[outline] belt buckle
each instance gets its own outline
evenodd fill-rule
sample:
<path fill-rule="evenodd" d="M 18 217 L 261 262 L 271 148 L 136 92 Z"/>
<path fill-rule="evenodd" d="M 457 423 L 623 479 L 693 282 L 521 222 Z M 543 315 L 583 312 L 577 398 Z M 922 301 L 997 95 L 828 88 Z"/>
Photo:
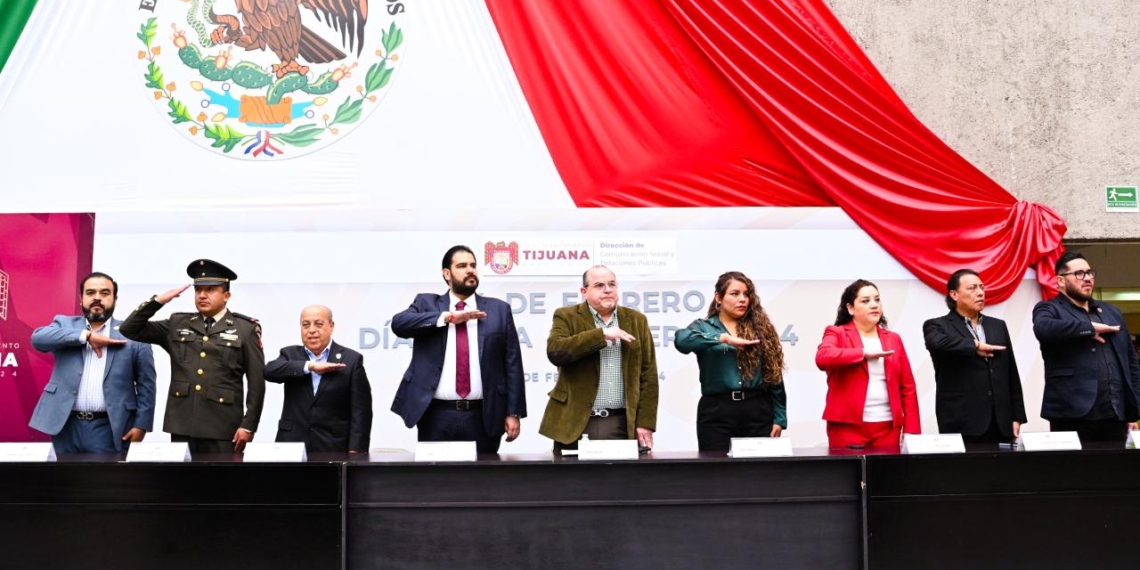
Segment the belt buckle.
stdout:
<path fill-rule="evenodd" d="M 604 408 L 599 410 L 592 410 L 591 413 L 592 416 L 604 418 L 608 417 L 610 414 L 609 410 Z"/>
<path fill-rule="evenodd" d="M 745 395 L 743 391 L 732 391 L 731 396 L 733 401 L 745 401 Z"/>
<path fill-rule="evenodd" d="M 85 421 L 90 421 L 94 419 L 94 413 L 85 411 L 78 411 L 75 412 L 78 419 Z"/>
<path fill-rule="evenodd" d="M 456 400 L 456 410 L 470 410 L 470 400 Z"/>

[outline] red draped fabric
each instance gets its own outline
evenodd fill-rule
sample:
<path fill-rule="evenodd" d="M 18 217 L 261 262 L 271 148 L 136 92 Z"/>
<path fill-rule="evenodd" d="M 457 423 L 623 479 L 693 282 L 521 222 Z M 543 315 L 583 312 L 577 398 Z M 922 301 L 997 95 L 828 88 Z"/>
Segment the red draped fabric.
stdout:
<path fill-rule="evenodd" d="M 790 206 L 838 206 L 920 280 L 941 292 L 948 274 L 961 267 L 977 268 L 986 282 L 990 302 L 1007 300 L 1029 267 L 1035 267 L 1045 295 L 1055 294 L 1052 265 L 1061 253 L 1065 222 L 1047 206 L 1019 201 L 941 141 L 912 114 L 821 0 L 584 0 L 569 2 L 542 0 L 486 0 L 501 39 L 563 181 L 579 207 Z"/>

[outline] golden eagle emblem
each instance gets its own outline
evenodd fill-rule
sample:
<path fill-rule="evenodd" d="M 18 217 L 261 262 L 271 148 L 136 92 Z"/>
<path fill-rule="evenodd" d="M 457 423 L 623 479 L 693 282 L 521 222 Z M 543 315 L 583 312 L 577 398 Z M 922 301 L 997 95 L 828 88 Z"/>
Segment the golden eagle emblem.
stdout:
<path fill-rule="evenodd" d="M 360 55 L 364 42 L 364 32 L 368 14 L 367 0 L 235 0 L 238 15 L 216 13 L 209 7 L 209 20 L 219 26 L 209 35 L 214 44 L 231 44 L 249 51 L 269 49 L 279 58 L 280 62 L 271 66 L 278 79 L 291 71 L 304 75 L 308 73 L 308 67 L 297 62 L 298 57 L 311 64 L 328 63 L 346 58 L 345 53 L 303 24 L 301 7 L 311 11 L 315 18 L 341 34 L 341 46 Z"/>

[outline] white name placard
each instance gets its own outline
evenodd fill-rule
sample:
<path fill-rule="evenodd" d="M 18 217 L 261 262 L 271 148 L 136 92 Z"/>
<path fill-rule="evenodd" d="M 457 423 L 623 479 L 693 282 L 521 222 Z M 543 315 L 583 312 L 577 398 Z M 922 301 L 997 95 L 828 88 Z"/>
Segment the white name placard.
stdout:
<path fill-rule="evenodd" d="M 638 441 L 633 439 L 622 439 L 620 440 L 580 440 L 578 446 L 578 456 L 580 460 L 637 460 L 639 456 Z"/>
<path fill-rule="evenodd" d="M 300 442 L 269 442 L 257 443 L 251 442 L 246 444 L 243 456 L 243 462 L 303 462 L 307 460 L 305 444 Z"/>
<path fill-rule="evenodd" d="M 1126 444 L 1126 449 L 1138 449 L 1138 443 L 1140 443 L 1140 431 L 1134 430 L 1130 430 Z"/>
<path fill-rule="evenodd" d="M 1018 450 L 1028 451 L 1082 450 L 1081 444 L 1077 432 L 1071 431 L 1067 432 L 1037 432 L 1029 433 L 1023 432 L 1018 439 Z"/>
<path fill-rule="evenodd" d="M 56 461 L 56 456 L 52 443 L 28 443 L 0 443 L 0 462 L 41 462 Z"/>
<path fill-rule="evenodd" d="M 184 462 L 192 460 L 187 442 L 135 442 L 130 444 L 126 458 L 126 462 Z"/>
<path fill-rule="evenodd" d="M 474 461 L 478 458 L 475 441 L 455 441 L 451 442 L 416 442 L 414 462 L 453 462 Z"/>
<path fill-rule="evenodd" d="M 777 457 L 789 457 L 793 455 L 793 448 L 791 439 L 782 437 L 778 438 L 766 438 L 757 437 L 753 438 L 731 438 L 728 456 L 734 458 Z"/>
<path fill-rule="evenodd" d="M 961 434 L 905 434 L 901 450 L 904 454 L 932 454 L 955 453 L 965 453 L 966 451 Z"/>

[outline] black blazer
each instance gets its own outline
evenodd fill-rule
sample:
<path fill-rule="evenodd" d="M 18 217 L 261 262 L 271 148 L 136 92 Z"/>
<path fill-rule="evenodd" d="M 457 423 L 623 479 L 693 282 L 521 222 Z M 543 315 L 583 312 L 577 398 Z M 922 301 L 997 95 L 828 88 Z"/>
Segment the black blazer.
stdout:
<path fill-rule="evenodd" d="M 311 374 L 304 372 L 303 365 L 309 359 L 303 347 L 298 345 L 282 348 L 279 356 L 265 366 L 265 377 L 268 382 L 284 383 L 285 397 L 276 442 L 305 442 L 307 452 L 327 452 L 368 451 L 372 421 L 371 391 L 361 355 L 332 341 L 327 362 L 346 364 L 346 368 L 323 374 L 316 394 L 313 393 Z"/>
<path fill-rule="evenodd" d="M 1013 438 L 1012 422 L 1027 422 L 1020 379 L 1010 337 L 1005 322 L 996 318 L 982 315 L 981 323 L 987 344 L 1005 346 L 1007 350 L 995 352 L 992 358 L 977 356 L 974 336 L 958 311 L 952 310 L 946 315 L 926 321 L 923 326 L 925 344 L 934 364 L 936 387 L 936 415 L 940 433 L 958 433 L 968 436 L 978 436 L 984 434 L 994 419 L 1004 437 Z"/>
<path fill-rule="evenodd" d="M 1041 416 L 1046 419 L 1078 419 L 1088 414 L 1095 402 L 1098 383 L 1098 350 L 1109 350 L 1108 346 L 1095 341 L 1092 324 L 1087 313 L 1062 294 L 1050 300 L 1039 302 L 1033 309 L 1033 326 L 1035 335 L 1039 341 L 1044 362 L 1045 380 Z M 1104 325 L 1120 325 L 1121 331 L 1101 336 L 1112 346 L 1123 378 L 1123 401 L 1126 421 L 1132 422 L 1140 418 L 1140 365 L 1122 314 L 1114 305 L 1090 300 L 1090 310 L 1098 313 Z"/>
<path fill-rule="evenodd" d="M 527 417 L 525 383 L 519 340 L 510 305 L 498 299 L 476 295 L 476 303 L 479 310 L 486 313 L 486 317 L 477 321 L 479 362 L 482 379 L 484 429 L 494 439 L 505 433 L 505 418 L 510 414 Z M 411 361 L 397 389 L 391 410 L 401 416 L 408 428 L 417 424 L 430 403 L 440 381 L 445 357 L 448 328 L 436 326 L 441 314 L 449 310 L 449 294 L 418 294 L 409 308 L 392 317 L 391 329 L 398 337 L 414 339 Z"/>

